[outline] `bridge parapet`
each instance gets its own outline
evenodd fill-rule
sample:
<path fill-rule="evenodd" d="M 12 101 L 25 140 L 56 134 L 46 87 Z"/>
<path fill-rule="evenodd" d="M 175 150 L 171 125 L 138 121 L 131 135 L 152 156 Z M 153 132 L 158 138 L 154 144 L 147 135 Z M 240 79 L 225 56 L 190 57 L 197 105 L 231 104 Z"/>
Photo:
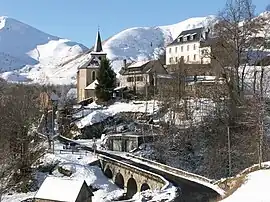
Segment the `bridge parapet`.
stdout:
<path fill-rule="evenodd" d="M 154 168 L 158 168 L 164 172 L 165 172 L 179 176 L 188 180 L 205 186 L 208 187 L 219 194 L 222 198 L 225 194 L 225 191 L 216 185 L 214 184 L 214 180 L 206 178 L 207 177 L 202 176 L 192 173 L 176 168 L 163 164 L 147 159 L 130 154 L 126 154 L 127 157 L 131 157 L 133 161 L 139 160 L 138 161 L 138 162 L 142 163 L 147 163 L 150 165 L 156 167 Z"/>

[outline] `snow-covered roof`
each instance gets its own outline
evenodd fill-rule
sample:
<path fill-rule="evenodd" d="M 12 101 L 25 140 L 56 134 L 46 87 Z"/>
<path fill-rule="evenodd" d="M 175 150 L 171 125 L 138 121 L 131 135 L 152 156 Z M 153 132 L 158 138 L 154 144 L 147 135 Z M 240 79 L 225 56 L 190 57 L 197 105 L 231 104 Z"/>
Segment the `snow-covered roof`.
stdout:
<path fill-rule="evenodd" d="M 94 90 L 95 89 L 97 84 L 98 84 L 98 81 L 96 80 L 93 82 L 84 89 L 87 90 Z"/>
<path fill-rule="evenodd" d="M 157 76 L 156 74 L 157 78 L 170 79 L 174 78 L 171 76 L 173 75 L 167 74 L 157 74 Z"/>
<path fill-rule="evenodd" d="M 144 60 L 146 61 L 142 61 L 136 62 L 134 63 L 129 66 L 128 67 L 128 68 L 139 67 L 143 66 L 144 65 L 150 61 L 151 60 Z"/>
<path fill-rule="evenodd" d="M 78 196 L 84 182 L 82 179 L 78 180 L 64 178 L 54 177 L 47 177 L 43 183 L 35 196 L 35 198 L 39 199 L 43 199 L 59 201 L 71 202 L 75 202 Z"/>
<path fill-rule="evenodd" d="M 68 91 L 67 96 L 67 98 L 72 99 L 76 99 L 77 97 L 77 88 L 72 88 Z"/>
<path fill-rule="evenodd" d="M 50 94 L 50 99 L 53 101 L 58 101 L 59 100 L 59 96 L 57 95 L 53 92 Z"/>
<path fill-rule="evenodd" d="M 117 87 L 113 90 L 115 91 L 122 90 L 128 87 L 126 86 L 121 86 Z"/>

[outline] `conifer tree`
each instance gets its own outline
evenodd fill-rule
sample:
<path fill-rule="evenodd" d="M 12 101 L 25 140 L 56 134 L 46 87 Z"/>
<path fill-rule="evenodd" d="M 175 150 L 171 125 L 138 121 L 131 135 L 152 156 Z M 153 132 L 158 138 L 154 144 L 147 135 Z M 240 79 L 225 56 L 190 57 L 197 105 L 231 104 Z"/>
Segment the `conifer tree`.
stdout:
<path fill-rule="evenodd" d="M 112 97 L 113 89 L 115 88 L 116 82 L 116 75 L 112 69 L 110 62 L 108 59 L 102 59 L 101 62 L 100 69 L 97 78 L 98 83 L 96 87 L 95 91 L 97 98 L 101 101 L 107 101 L 111 99 Z"/>

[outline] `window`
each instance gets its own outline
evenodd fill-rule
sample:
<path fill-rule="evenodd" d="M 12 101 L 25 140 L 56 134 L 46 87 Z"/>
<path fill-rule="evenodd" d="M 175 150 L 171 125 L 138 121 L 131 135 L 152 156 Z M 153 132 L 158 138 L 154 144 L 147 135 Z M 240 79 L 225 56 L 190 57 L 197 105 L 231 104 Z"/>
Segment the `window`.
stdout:
<path fill-rule="evenodd" d="M 181 52 L 183 52 L 183 46 L 181 46 Z"/>
<path fill-rule="evenodd" d="M 169 48 L 169 53 L 171 53 L 171 48 Z"/>
<path fill-rule="evenodd" d="M 196 54 L 194 54 L 193 60 L 196 61 Z"/>
<path fill-rule="evenodd" d="M 175 57 L 175 61 L 177 64 L 178 60 L 178 57 Z"/>
<path fill-rule="evenodd" d="M 203 55 L 204 55 L 208 52 L 206 50 L 202 50 L 201 53 Z"/>
<path fill-rule="evenodd" d="M 175 47 L 175 53 L 177 53 L 177 51 L 178 47 Z"/>
<path fill-rule="evenodd" d="M 190 37 L 190 40 L 193 40 L 194 39 L 192 34 Z"/>
<path fill-rule="evenodd" d="M 128 77 L 127 80 L 127 82 L 133 82 L 134 80 L 134 78 L 132 77 Z"/>
<path fill-rule="evenodd" d="M 184 42 L 187 41 L 187 36 L 183 37 L 183 40 Z"/>
<path fill-rule="evenodd" d="M 189 54 L 187 57 L 187 63 L 189 60 Z"/>
<path fill-rule="evenodd" d="M 136 81 L 143 81 L 143 76 L 137 76 L 136 79 Z"/>
<path fill-rule="evenodd" d="M 172 63 L 173 59 L 172 57 L 170 58 L 169 59 L 169 63 Z"/>
<path fill-rule="evenodd" d="M 187 51 L 189 51 L 189 45 L 187 45 Z"/>
<path fill-rule="evenodd" d="M 92 73 L 92 80 L 94 81 L 96 79 L 96 75 L 94 70 Z"/>
<path fill-rule="evenodd" d="M 193 45 L 193 50 L 196 50 L 196 44 Z"/>

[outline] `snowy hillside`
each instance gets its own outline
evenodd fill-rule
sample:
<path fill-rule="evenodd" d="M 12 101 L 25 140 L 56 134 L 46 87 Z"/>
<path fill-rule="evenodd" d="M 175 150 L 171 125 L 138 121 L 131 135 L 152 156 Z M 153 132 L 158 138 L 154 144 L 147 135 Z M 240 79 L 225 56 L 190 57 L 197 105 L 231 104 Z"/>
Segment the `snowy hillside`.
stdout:
<path fill-rule="evenodd" d="M 76 56 L 87 50 L 87 48 L 81 44 L 76 43 L 71 41 L 47 34 L 30 26 L 11 18 L 7 17 L 0 17 L 0 71 L 3 72 L 20 70 L 27 65 L 28 69 L 37 68 L 41 69 L 45 66 L 52 65 L 56 65 Z M 8 79 L 12 78 L 13 79 L 18 77 L 22 79 L 25 78 L 17 73 L 11 72 L 13 73 L 5 73 L 3 77 Z"/>
<path fill-rule="evenodd" d="M 10 61 L 5 66 L 5 71 L 14 70 L 16 71 L 6 72 L 1 76 L 10 81 L 26 81 L 42 83 L 67 84 L 76 82 L 76 69 L 89 59 L 90 54 L 80 54 L 86 49 L 81 45 L 77 44 L 64 39 L 48 35 L 29 26 L 9 18 L 2 17 L 0 28 L 0 38 L 6 37 L 7 40 L 0 40 L 0 62 Z M 183 30 L 195 28 L 203 26 L 214 20 L 214 16 L 203 17 L 191 18 L 173 25 L 152 27 L 136 27 L 125 30 L 111 37 L 103 43 L 103 48 L 112 62 L 115 72 L 119 71 L 121 67 L 123 58 L 129 62 L 155 58 L 164 52 L 164 47 L 180 34 Z M 1 52 L 3 52 L 4 58 L 1 58 Z M 19 49 L 15 47 L 19 44 Z M 7 45 L 12 43 L 12 46 Z M 7 35 L 9 31 L 11 34 Z"/>

